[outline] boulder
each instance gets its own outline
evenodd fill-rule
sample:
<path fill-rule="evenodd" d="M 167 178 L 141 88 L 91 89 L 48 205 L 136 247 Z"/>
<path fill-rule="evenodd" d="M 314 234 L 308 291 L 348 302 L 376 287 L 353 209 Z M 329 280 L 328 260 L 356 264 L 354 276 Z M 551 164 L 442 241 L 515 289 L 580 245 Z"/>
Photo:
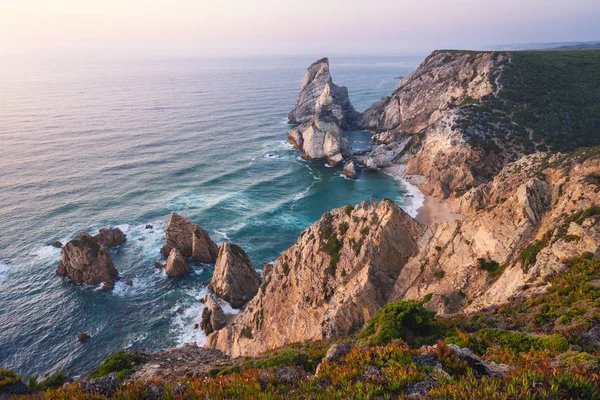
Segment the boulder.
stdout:
<path fill-rule="evenodd" d="M 327 161 L 329 165 L 333 167 L 337 166 L 342 163 L 342 162 L 344 159 L 341 153 L 336 153 L 335 155 L 331 156 L 328 157 Z"/>
<path fill-rule="evenodd" d="M 113 285 L 115 280 L 118 276 L 118 272 L 114 266 L 108 249 L 87 233 L 82 233 L 67 243 L 62 250 L 62 258 L 58 266 L 57 271 L 59 275 L 67 277 L 75 283 L 97 284 L 104 283 L 109 287 Z"/>
<path fill-rule="evenodd" d="M 343 170 L 344 175 L 349 178 L 352 179 L 356 179 L 357 177 L 357 173 L 358 173 L 356 164 L 354 161 L 350 161 L 350 162 L 346 164 Z"/>
<path fill-rule="evenodd" d="M 191 257 L 195 260 L 205 263 L 214 263 L 218 252 L 218 248 L 206 231 L 205 231 L 196 224 L 194 224 L 186 218 L 175 213 L 172 213 L 169 218 L 166 230 L 166 240 L 165 244 L 161 249 L 161 253 L 166 256 L 169 256 L 172 249 L 178 249 L 184 257 Z"/>
<path fill-rule="evenodd" d="M 56 242 L 52 243 L 52 246 L 56 248 L 62 248 L 63 246 L 61 242 L 59 241 L 54 241 Z"/>
<path fill-rule="evenodd" d="M 178 249 L 172 248 L 166 263 L 165 272 L 167 276 L 172 277 L 179 277 L 183 276 L 189 272 L 190 268 L 185 258 L 181 252 Z"/>
<path fill-rule="evenodd" d="M 218 258 L 215 267 L 214 274 L 210 282 L 209 287 L 217 296 L 227 301 L 235 308 L 240 308 L 255 296 L 261 283 L 259 275 L 252 265 L 250 260 L 245 252 L 238 246 L 232 243 L 223 243 L 219 250 Z"/>
<path fill-rule="evenodd" d="M 330 73 L 329 62 L 328 58 L 323 58 L 312 64 L 307 70 L 305 74 L 303 83 L 298 97 L 296 106 L 289 115 L 288 119 L 290 124 L 301 124 L 310 121 L 317 115 L 324 105 L 330 106 L 334 116 L 342 128 L 357 126 L 360 124 L 360 114 L 355 111 L 350 101 L 347 88 L 338 86 L 334 84 Z"/>
<path fill-rule="evenodd" d="M 101 228 L 98 233 L 92 237 L 98 241 L 98 242 L 107 247 L 114 247 L 120 245 L 126 241 L 126 235 L 118 228 L 114 228 Z"/>
<path fill-rule="evenodd" d="M 200 326 L 207 335 L 222 328 L 226 325 L 226 318 L 224 313 L 221 307 L 217 302 L 213 295 L 209 294 L 204 298 L 204 303 L 205 307 L 202 313 L 201 321 Z"/>
<path fill-rule="evenodd" d="M 449 344 L 448 346 L 453 352 L 457 356 L 463 360 L 477 373 L 481 375 L 485 375 L 495 377 L 503 377 L 510 369 L 509 365 L 502 364 L 498 364 L 492 361 L 485 361 L 478 357 L 468 348 L 462 348 L 453 344 Z"/>

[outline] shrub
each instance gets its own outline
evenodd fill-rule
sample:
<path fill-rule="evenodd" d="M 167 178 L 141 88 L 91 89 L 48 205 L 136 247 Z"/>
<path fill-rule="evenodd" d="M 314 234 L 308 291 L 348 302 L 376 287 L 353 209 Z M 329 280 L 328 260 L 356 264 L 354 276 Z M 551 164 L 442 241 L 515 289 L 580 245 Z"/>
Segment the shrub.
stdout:
<path fill-rule="evenodd" d="M 440 269 L 441 270 L 437 270 L 434 272 L 434 276 L 438 279 L 442 279 L 445 275 L 445 271 Z"/>
<path fill-rule="evenodd" d="M 252 329 L 249 327 L 244 327 L 240 332 L 240 336 L 244 338 L 251 339 L 253 338 Z"/>
<path fill-rule="evenodd" d="M 414 335 L 421 335 L 428 334 L 431 328 L 435 312 L 434 312 L 423 307 L 423 303 L 416 301 L 407 301 L 403 300 L 401 301 L 387 305 L 374 316 L 363 330 L 358 337 L 370 345 L 382 345 L 397 339 L 401 339 L 407 342 L 411 342 Z"/>
<path fill-rule="evenodd" d="M 96 369 L 89 376 L 94 378 L 107 376 L 115 371 L 119 376 L 123 378 L 133 372 L 133 367 L 145 360 L 145 358 L 142 354 L 132 351 L 124 350 L 116 353 L 110 356 Z"/>
<path fill-rule="evenodd" d="M 535 244 L 536 245 L 530 245 L 523 249 L 520 254 L 520 258 L 524 272 L 528 272 L 530 266 L 534 265 L 536 262 L 538 253 L 542 250 L 539 245 Z"/>
<path fill-rule="evenodd" d="M 355 208 L 351 205 L 347 205 L 344 207 L 344 211 L 347 216 L 350 216 L 352 212 L 354 209 Z"/>
<path fill-rule="evenodd" d="M 31 376 L 28 380 L 28 385 L 32 390 L 41 391 L 58 388 L 62 386 L 66 383 L 71 381 L 72 379 L 66 374 L 61 370 L 47 375 L 43 379 L 40 383 L 37 376 Z"/>
<path fill-rule="evenodd" d="M 507 265 L 501 265 L 496 261 L 488 261 L 484 258 L 478 258 L 477 261 L 479 269 L 487 271 L 488 275 L 490 279 L 495 279 L 499 277 L 504 271 Z"/>
<path fill-rule="evenodd" d="M 14 371 L 7 369 L 0 368 L 0 388 L 1 388 L 22 382 L 22 377 L 17 375 Z"/>

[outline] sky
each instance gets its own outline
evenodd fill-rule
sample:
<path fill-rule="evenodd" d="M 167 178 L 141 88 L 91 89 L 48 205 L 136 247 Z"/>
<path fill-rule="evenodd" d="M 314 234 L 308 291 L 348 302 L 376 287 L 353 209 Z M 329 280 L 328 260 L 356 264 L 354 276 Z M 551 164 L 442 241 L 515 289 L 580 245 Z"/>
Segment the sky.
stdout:
<path fill-rule="evenodd" d="M 52 52 L 61 50 L 98 51 L 179 52 L 188 54 L 223 55 L 238 55 L 379 54 L 425 53 L 438 48 L 483 49 L 505 44 L 579 41 L 600 41 L 600 0 L 291 0 L 0 0 L 0 49 L 15 51 L 27 50 Z"/>

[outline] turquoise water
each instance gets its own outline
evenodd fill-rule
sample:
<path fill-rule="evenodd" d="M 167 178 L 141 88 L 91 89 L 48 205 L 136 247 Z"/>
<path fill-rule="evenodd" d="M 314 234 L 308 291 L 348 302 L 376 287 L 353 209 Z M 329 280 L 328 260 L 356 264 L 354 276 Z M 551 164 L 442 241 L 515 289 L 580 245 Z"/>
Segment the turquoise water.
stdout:
<path fill-rule="evenodd" d="M 286 143 L 286 116 L 293 107 L 306 68 L 315 58 L 207 59 L 4 59 L 0 66 L 0 179 L 0 366 L 12 368 L 24 375 L 71 367 L 76 374 L 88 371 L 111 353 L 126 347 L 152 352 L 191 341 L 203 344 L 204 334 L 193 328 L 202 310 L 200 303 L 211 275 L 211 266 L 196 266 L 190 276 L 171 280 L 153 266 L 163 241 L 166 221 L 171 212 L 181 213 L 208 230 L 215 242 L 232 241 L 243 247 L 258 270 L 294 243 L 299 233 L 329 209 L 374 198 L 389 197 L 410 208 L 402 184 L 381 173 L 362 173 L 356 182 L 341 177 L 340 170 L 301 160 L 298 152 Z M 113 293 L 101 292 L 96 286 L 75 285 L 54 274 L 61 252 L 49 245 L 56 240 L 66 241 L 81 231 L 93 232 L 106 225 L 120 226 L 128 236 L 126 244 L 110 251 L 122 278 L 134 280 L 132 288 L 118 282 Z M 331 58 L 331 67 L 335 83 L 348 86 L 355 109 L 362 110 L 391 91 L 398 81 L 418 65 L 420 57 L 391 57 L 387 58 Z M 350 132 L 353 150 L 365 149 L 370 144 L 367 132 Z M 78 331 L 88 332 L 93 338 L 82 346 L 74 338 Z"/>

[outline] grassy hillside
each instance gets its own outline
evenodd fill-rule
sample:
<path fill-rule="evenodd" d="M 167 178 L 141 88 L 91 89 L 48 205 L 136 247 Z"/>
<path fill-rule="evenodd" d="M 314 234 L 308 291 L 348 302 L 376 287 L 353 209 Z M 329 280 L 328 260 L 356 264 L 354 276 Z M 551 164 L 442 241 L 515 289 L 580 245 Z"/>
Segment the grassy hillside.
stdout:
<path fill-rule="evenodd" d="M 527 51 L 510 53 L 511 61 L 503 65 L 502 74 L 496 83 L 499 87 L 498 96 L 489 96 L 480 102 L 463 108 L 463 116 L 459 122 L 460 127 L 477 142 L 489 146 L 489 150 L 494 150 L 495 146 L 490 140 L 489 133 L 499 138 L 508 138 L 510 143 L 526 152 L 538 150 L 547 150 L 546 145 L 553 151 L 568 151 L 580 147 L 600 144 L 600 51 Z"/>

